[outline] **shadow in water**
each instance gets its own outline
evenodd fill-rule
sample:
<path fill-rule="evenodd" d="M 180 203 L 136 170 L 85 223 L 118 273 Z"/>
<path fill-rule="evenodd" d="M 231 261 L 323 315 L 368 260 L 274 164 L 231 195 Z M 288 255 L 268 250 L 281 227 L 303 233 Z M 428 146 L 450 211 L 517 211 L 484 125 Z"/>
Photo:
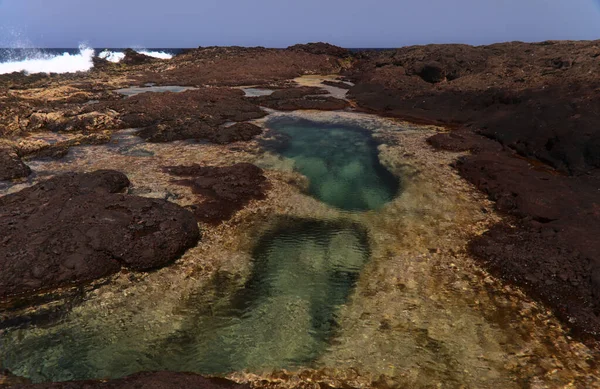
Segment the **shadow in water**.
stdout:
<path fill-rule="evenodd" d="M 259 239 L 254 249 L 252 274 L 245 283 L 239 277 L 218 275 L 208 287 L 189 297 L 165 322 L 172 327 L 166 337 L 149 332 L 145 321 L 136 316 L 143 313 L 120 310 L 118 317 L 103 314 L 101 310 L 92 315 L 98 320 L 69 318 L 48 327 L 33 327 L 3 331 L 0 338 L 0 366 L 37 382 L 100 378 L 117 378 L 140 371 L 157 370 L 189 371 L 205 374 L 222 374 L 238 370 L 260 371 L 310 365 L 327 347 L 335 332 L 338 309 L 345 303 L 370 255 L 367 231 L 363 227 L 348 221 L 321 221 L 282 217 L 273 229 Z"/>
<path fill-rule="evenodd" d="M 173 350 L 183 350 L 188 359 L 184 364 L 171 365 L 168 361 L 164 360 L 169 369 L 186 370 L 193 369 L 205 374 L 215 374 L 243 370 L 257 371 L 305 366 L 315 360 L 327 347 L 336 327 L 336 317 L 339 307 L 345 303 L 357 280 L 363 266 L 369 258 L 368 236 L 363 227 L 349 222 L 319 221 L 287 218 L 280 221 L 277 227 L 260 239 L 253 253 L 254 263 L 252 275 L 243 287 L 234 292 L 226 305 L 216 303 L 210 316 L 206 316 L 206 311 L 200 315 L 188 315 L 186 324 L 176 337 L 171 337 L 165 346 Z M 195 304 L 207 304 L 191 299 L 188 303 L 193 311 Z M 231 289 L 221 284 L 221 289 Z"/>

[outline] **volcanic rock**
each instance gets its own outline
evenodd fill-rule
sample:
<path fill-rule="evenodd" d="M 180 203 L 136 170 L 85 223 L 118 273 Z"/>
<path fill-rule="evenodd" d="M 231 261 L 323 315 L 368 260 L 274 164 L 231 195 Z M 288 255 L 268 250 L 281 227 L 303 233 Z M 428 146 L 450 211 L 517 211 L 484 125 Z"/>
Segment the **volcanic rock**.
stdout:
<path fill-rule="evenodd" d="M 26 177 L 31 174 L 31 170 L 21 159 L 13 148 L 9 146 L 0 144 L 0 181 Z"/>
<path fill-rule="evenodd" d="M 125 57 L 119 62 L 126 65 L 139 65 L 159 61 L 159 59 L 151 57 L 147 55 L 139 53 L 131 49 L 124 50 Z"/>
<path fill-rule="evenodd" d="M 491 228 L 489 232 L 472 240 L 471 251 L 498 276 L 523 287 L 552 308 L 563 321 L 586 339 L 600 339 L 600 247 L 600 194 L 600 75 L 597 71 L 600 62 L 600 41 L 590 42 L 545 42 L 538 44 L 515 42 L 476 47 L 461 45 L 440 45 L 416 46 L 383 52 L 364 53 L 345 75 L 357 83 L 348 94 L 363 109 L 420 122 L 442 124 L 452 131 L 431 137 L 428 142 L 436 147 L 457 151 L 470 151 L 475 154 L 460 159 L 456 165 L 461 175 L 488 194 L 498 209 L 508 215 L 507 221 Z"/>
<path fill-rule="evenodd" d="M 314 54 L 304 51 L 273 49 L 268 49 L 261 47 L 250 48 L 236 47 L 205 47 L 189 51 L 184 54 L 177 56 L 169 62 L 171 68 L 158 71 L 148 71 L 136 79 L 141 84 L 150 82 L 160 85 L 200 86 L 204 85 L 223 86 L 258 85 L 265 85 L 291 79 L 307 74 L 332 74 L 338 72 L 342 66 L 339 58 L 330 55 L 320 54 Z"/>
<path fill-rule="evenodd" d="M 344 100 L 335 98 L 331 96 L 321 96 L 329 92 L 319 87 L 299 87 L 295 88 L 289 88 L 277 90 L 270 95 L 255 97 L 251 100 L 272 109 L 284 111 L 288 111 L 304 109 L 325 110 L 340 110 L 349 106 L 348 102 Z"/>
<path fill-rule="evenodd" d="M 343 58 L 351 56 L 352 54 L 350 50 L 327 43 L 321 42 L 317 42 L 315 43 L 302 44 L 298 44 L 288 47 L 287 51 L 288 50 L 293 51 L 298 51 L 305 52 L 313 54 L 326 55 Z"/>
<path fill-rule="evenodd" d="M 0 297 L 25 294 L 41 290 L 47 290 L 66 285 L 79 284 L 115 273 L 124 268 L 142 271 L 164 266 L 174 261 L 199 240 L 199 230 L 192 214 L 175 204 L 164 201 L 120 194 L 129 184 L 127 177 L 118 171 L 102 170 L 91 173 L 71 173 L 52 178 L 20 191 L 0 198 Z"/>
<path fill-rule="evenodd" d="M 256 129 L 250 130 L 250 126 L 237 126 L 227 130 L 218 128 L 228 122 L 241 122 L 262 117 L 266 115 L 264 111 L 244 97 L 244 92 L 238 89 L 218 88 L 201 88 L 178 93 L 144 93 L 120 100 L 102 103 L 89 107 L 90 110 L 113 110 L 117 111 L 122 122 L 121 128 L 142 128 L 138 135 L 151 142 L 167 142 L 176 140 L 191 139 L 206 140 L 218 143 L 227 143 L 242 140 L 250 140 L 249 134 L 257 134 Z"/>
<path fill-rule="evenodd" d="M 248 163 L 239 163 L 228 167 L 204 166 L 197 165 L 169 167 L 164 169 L 172 175 L 190 178 L 175 181 L 175 183 L 191 187 L 193 192 L 198 195 L 199 203 L 193 206 L 192 208 L 198 220 L 210 223 L 217 223 L 228 219 L 254 199 L 264 199 L 269 186 L 261 168 Z"/>

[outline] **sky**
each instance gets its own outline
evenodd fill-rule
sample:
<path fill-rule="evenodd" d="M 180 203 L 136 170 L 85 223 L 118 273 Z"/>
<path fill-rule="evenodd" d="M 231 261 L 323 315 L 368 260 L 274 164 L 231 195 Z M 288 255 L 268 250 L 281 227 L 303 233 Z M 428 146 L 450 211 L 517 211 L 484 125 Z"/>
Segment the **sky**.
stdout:
<path fill-rule="evenodd" d="M 0 0 L 0 47 L 77 47 L 81 42 L 93 47 L 191 47 L 215 45 L 229 45 L 283 47 L 297 43 L 324 41 L 346 47 L 397 47 L 415 44 L 440 43 L 452 43 L 485 44 L 506 41 L 536 41 L 566 39 L 600 39 L 600 0 L 316 0 L 15 0 Z"/>

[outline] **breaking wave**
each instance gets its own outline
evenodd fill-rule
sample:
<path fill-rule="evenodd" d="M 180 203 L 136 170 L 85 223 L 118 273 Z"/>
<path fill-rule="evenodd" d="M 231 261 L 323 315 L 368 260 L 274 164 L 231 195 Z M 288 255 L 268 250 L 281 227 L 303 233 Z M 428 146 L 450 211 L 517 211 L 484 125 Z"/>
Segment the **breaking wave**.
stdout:
<path fill-rule="evenodd" d="M 5 74 L 15 72 L 25 72 L 26 74 L 45 73 L 71 73 L 81 71 L 87 71 L 93 67 L 94 50 L 85 46 L 79 46 L 79 53 L 75 54 L 65 52 L 59 55 L 53 55 L 45 53 L 41 51 L 33 51 L 27 58 L 19 60 L 0 63 L 0 74 Z"/>
<path fill-rule="evenodd" d="M 118 63 L 125 57 L 124 53 L 119 51 L 103 50 L 97 57 L 102 58 L 114 63 Z M 158 51 L 138 50 L 139 53 L 152 57 L 162 59 L 170 59 L 174 56 L 172 54 L 162 51 Z"/>
<path fill-rule="evenodd" d="M 63 52 L 62 54 L 51 54 L 38 50 L 28 50 L 26 58 L 10 59 L 0 62 L 0 74 L 4 74 L 16 72 L 25 72 L 26 74 L 47 73 L 71 73 L 90 70 L 93 66 L 93 59 L 95 54 L 95 50 L 86 46 L 80 46 L 78 53 Z M 117 64 L 125 57 L 124 53 L 119 51 L 103 50 L 97 56 Z M 171 59 L 173 55 L 163 51 L 157 51 L 139 50 L 140 53 L 156 58 L 165 59 Z"/>

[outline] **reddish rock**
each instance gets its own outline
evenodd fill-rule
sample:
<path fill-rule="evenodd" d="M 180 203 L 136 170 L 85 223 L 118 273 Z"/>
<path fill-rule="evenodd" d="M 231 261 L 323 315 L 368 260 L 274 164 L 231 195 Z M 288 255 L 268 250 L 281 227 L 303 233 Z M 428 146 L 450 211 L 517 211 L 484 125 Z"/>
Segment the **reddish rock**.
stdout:
<path fill-rule="evenodd" d="M 228 219 L 254 199 L 264 199 L 269 186 L 261 168 L 248 163 L 239 163 L 234 165 L 225 167 L 207 166 L 198 166 L 200 165 L 168 167 L 166 171 L 173 175 L 190 178 L 174 181 L 179 184 L 191 187 L 193 192 L 198 195 L 199 203 L 192 207 L 197 219 L 204 222 L 215 223 Z"/>
<path fill-rule="evenodd" d="M 27 294 L 41 290 L 49 290 L 62 286 L 79 284 L 118 272 L 122 268 L 142 271 L 164 266 L 174 261 L 199 240 L 199 231 L 193 215 L 177 205 L 166 201 L 120 194 L 129 184 L 127 177 L 118 171 L 102 170 L 91 173 L 70 173 L 41 182 L 29 188 L 0 198 L 0 297 Z"/>
<path fill-rule="evenodd" d="M 102 103 L 89 107 L 91 111 L 111 109 L 119 112 L 123 128 L 142 128 L 138 135 L 151 142 L 167 142 L 176 140 L 191 139 L 206 140 L 218 143 L 228 143 L 241 140 L 248 140 L 258 133 L 257 129 L 247 125 L 224 129 L 220 127 L 227 122 L 241 122 L 266 116 L 264 111 L 244 97 L 244 92 L 238 89 L 218 88 L 202 88 L 197 90 L 190 90 L 179 93 L 144 93 L 120 100 Z"/>
<path fill-rule="evenodd" d="M 161 85 L 173 85 L 196 86 L 210 85 L 219 86 L 265 85 L 291 79 L 306 74 L 332 74 L 338 72 L 341 66 L 337 57 L 324 54 L 314 54 L 304 51 L 273 49 L 268 49 L 261 47 L 248 48 L 238 47 L 202 47 L 185 53 L 176 57 L 169 62 L 171 68 L 158 71 L 149 70 L 137 78 L 140 84 L 151 82 Z"/>

